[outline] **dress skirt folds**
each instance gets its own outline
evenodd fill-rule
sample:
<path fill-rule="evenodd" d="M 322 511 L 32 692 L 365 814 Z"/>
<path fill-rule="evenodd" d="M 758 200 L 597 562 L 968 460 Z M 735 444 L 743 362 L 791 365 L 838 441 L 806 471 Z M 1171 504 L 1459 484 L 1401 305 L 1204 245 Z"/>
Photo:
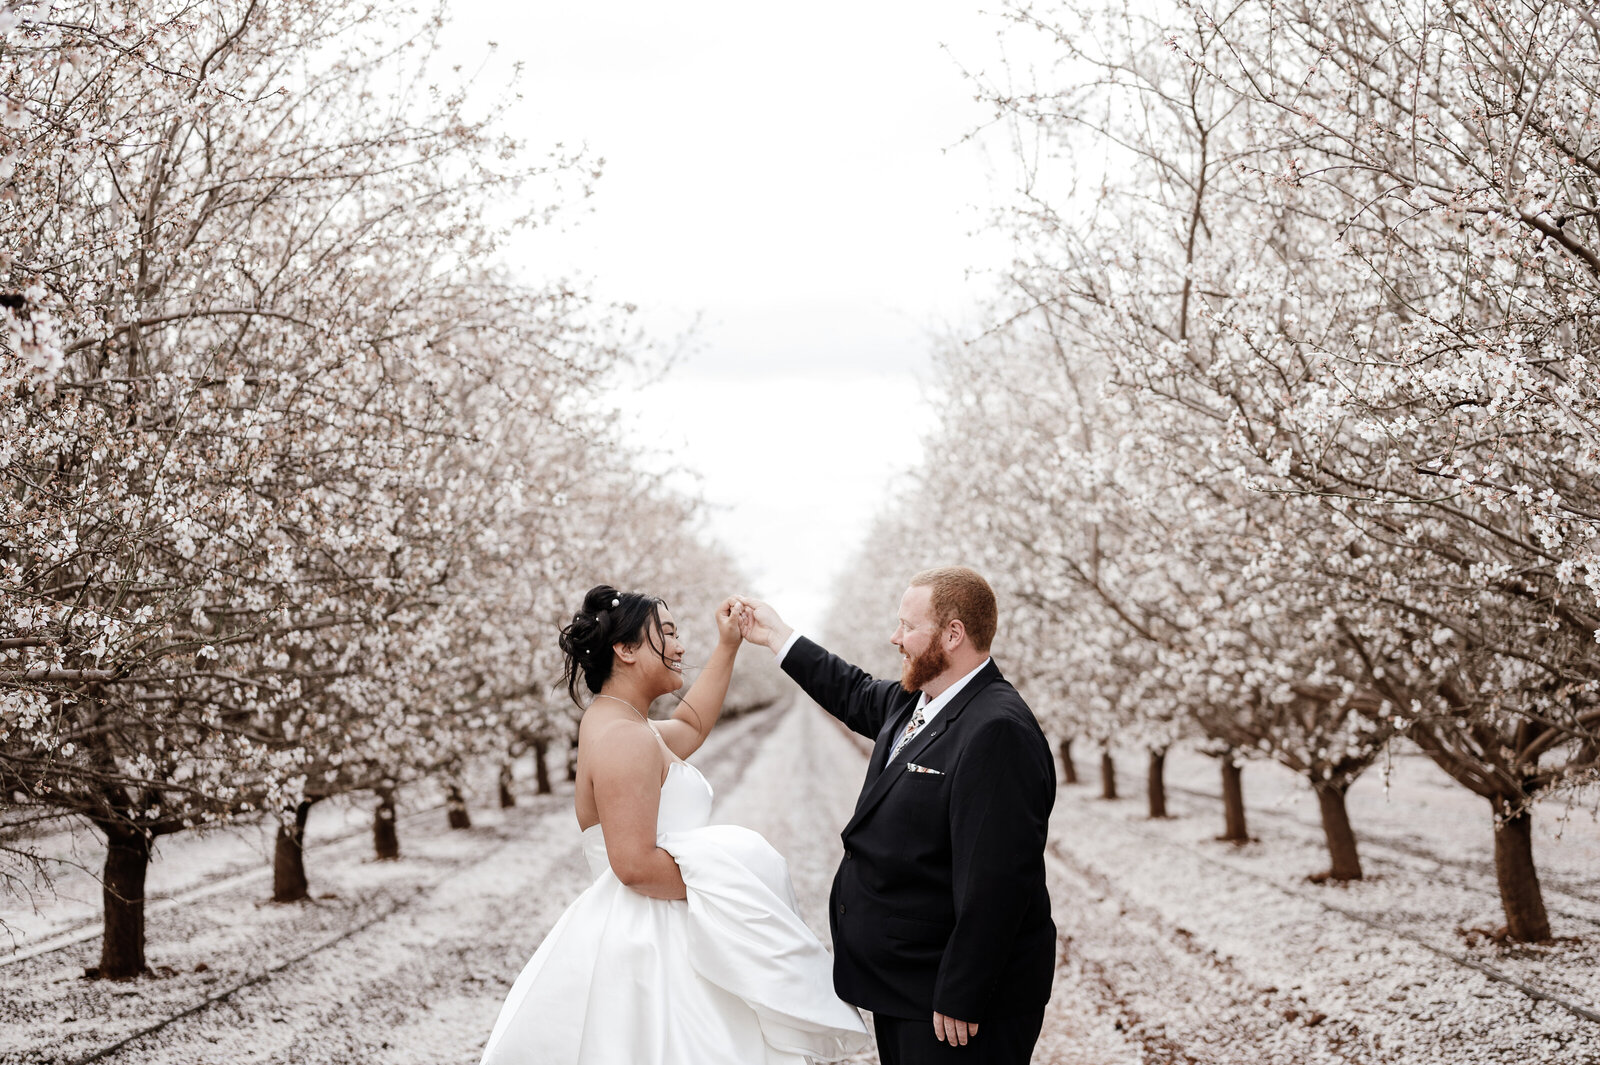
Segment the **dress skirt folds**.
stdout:
<path fill-rule="evenodd" d="M 483 1065 L 795 1065 L 808 1058 L 834 1059 L 860 1050 L 869 1041 L 859 1013 L 834 995 L 830 955 L 798 915 L 785 861 L 759 834 L 732 825 L 708 826 L 711 789 L 696 769 L 674 762 L 662 787 L 657 843 L 676 858 L 688 891 L 688 900 L 655 900 L 625 888 L 610 870 L 599 825 L 584 832 L 585 853 L 596 879 L 557 921 L 513 985 L 484 1051 Z"/>

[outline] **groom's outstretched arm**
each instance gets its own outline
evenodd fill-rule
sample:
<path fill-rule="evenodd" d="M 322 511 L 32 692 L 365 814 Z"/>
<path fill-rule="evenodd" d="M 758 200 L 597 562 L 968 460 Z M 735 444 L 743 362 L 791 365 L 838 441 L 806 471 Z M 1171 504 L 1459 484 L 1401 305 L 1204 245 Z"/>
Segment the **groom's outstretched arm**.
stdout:
<path fill-rule="evenodd" d="M 807 695 L 856 733 L 875 739 L 900 700 L 911 698 L 897 682 L 877 679 L 805 637 L 799 637 L 780 661 L 781 668 L 799 684 Z"/>
<path fill-rule="evenodd" d="M 744 606 L 744 635 L 746 640 L 768 646 L 780 659 L 780 666 L 811 698 L 853 731 L 875 739 L 900 699 L 908 697 L 898 682 L 878 679 L 804 637 L 796 637 L 792 628 L 785 624 L 769 604 L 746 597 L 739 597 Z"/>

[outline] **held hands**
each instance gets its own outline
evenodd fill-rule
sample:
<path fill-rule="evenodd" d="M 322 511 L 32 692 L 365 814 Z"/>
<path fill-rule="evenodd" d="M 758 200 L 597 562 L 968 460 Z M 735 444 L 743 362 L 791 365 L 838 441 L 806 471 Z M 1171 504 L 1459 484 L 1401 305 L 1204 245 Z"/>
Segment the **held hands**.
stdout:
<path fill-rule="evenodd" d="M 794 630 L 784 623 L 775 610 L 768 603 L 746 596 L 733 597 L 743 608 L 740 618 L 741 634 L 746 641 L 767 646 L 775 653 L 779 651 Z"/>
<path fill-rule="evenodd" d="M 938 1041 L 947 1043 L 953 1047 L 958 1045 L 965 1046 L 969 1039 L 978 1035 L 979 1023 L 961 1021 L 933 1012 L 933 1024 Z"/>
<path fill-rule="evenodd" d="M 739 597 L 733 596 L 723 601 L 717 609 L 715 617 L 719 637 L 718 646 L 737 646 L 742 638 L 742 628 L 747 610 Z"/>

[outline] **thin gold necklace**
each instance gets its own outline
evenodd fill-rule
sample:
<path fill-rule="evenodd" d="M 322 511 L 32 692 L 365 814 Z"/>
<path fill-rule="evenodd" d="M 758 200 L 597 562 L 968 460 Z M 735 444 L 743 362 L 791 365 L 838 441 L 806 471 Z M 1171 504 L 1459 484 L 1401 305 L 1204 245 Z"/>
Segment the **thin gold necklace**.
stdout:
<path fill-rule="evenodd" d="M 648 726 L 649 722 L 648 717 L 629 702 L 608 694 L 600 693 L 595 698 L 606 698 L 623 704 L 628 707 L 641 717 L 641 718 Z"/>

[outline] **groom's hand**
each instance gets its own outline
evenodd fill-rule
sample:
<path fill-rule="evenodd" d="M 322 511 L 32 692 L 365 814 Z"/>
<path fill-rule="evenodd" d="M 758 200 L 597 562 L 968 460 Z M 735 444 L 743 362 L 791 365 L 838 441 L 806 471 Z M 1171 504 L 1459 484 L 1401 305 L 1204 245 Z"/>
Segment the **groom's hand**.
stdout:
<path fill-rule="evenodd" d="M 977 1036 L 979 1024 L 961 1021 L 933 1012 L 933 1024 L 938 1042 L 946 1042 L 952 1046 L 965 1046 L 970 1038 Z"/>
<path fill-rule="evenodd" d="M 744 640 L 769 647 L 776 655 L 793 632 L 793 628 L 785 624 L 775 610 L 768 603 L 746 596 L 737 596 L 743 609 L 740 621 Z"/>

